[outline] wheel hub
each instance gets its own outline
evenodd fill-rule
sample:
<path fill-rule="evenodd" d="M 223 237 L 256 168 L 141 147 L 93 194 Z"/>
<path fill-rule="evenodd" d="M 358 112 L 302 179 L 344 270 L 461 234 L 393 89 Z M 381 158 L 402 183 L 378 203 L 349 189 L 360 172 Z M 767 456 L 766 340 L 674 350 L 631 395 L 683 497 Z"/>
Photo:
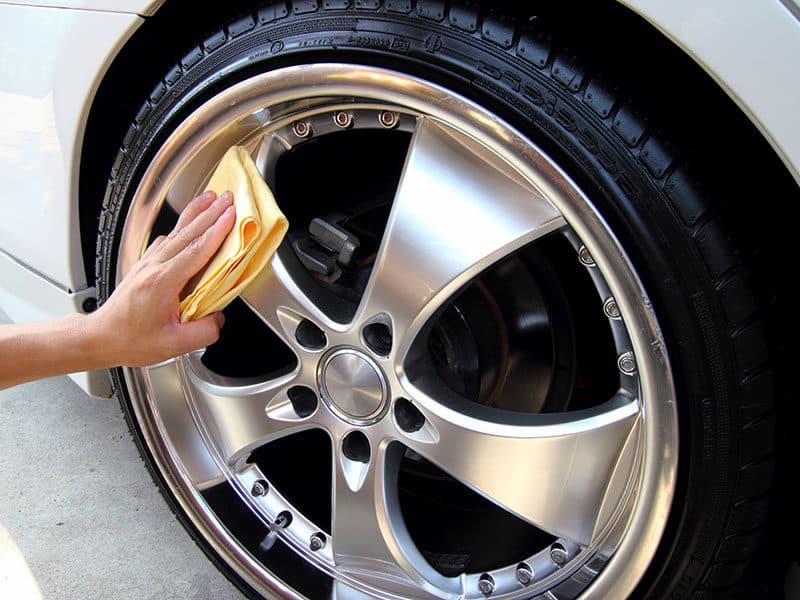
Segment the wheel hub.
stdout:
<path fill-rule="evenodd" d="M 376 363 L 365 354 L 353 348 L 339 348 L 334 350 L 321 362 L 318 376 L 320 389 L 324 400 L 334 413 L 349 423 L 360 425 L 372 423 L 380 419 L 386 406 L 387 386 L 384 375 Z"/>

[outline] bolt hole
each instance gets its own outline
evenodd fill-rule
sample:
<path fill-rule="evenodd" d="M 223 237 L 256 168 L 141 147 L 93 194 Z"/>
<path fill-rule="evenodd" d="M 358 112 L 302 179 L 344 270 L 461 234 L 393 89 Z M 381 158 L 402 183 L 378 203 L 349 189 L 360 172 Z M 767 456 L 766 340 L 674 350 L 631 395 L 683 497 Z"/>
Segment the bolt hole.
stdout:
<path fill-rule="evenodd" d="M 481 593 L 486 596 L 489 596 L 495 589 L 496 584 L 492 576 L 485 572 L 479 579 L 478 584 L 478 588 Z"/>
<path fill-rule="evenodd" d="M 397 113 L 389 111 L 382 111 L 379 116 L 379 121 L 382 126 L 390 129 L 395 127 L 399 122 L 399 116 Z"/>
<path fill-rule="evenodd" d="M 251 494 L 257 497 L 264 496 L 268 493 L 269 489 L 269 485 L 266 481 L 262 479 L 254 482 L 251 489 Z"/>
<path fill-rule="evenodd" d="M 352 113 L 345 111 L 339 111 L 333 115 L 333 120 L 336 125 L 341 128 L 346 128 L 350 127 L 353 123 L 353 117 Z"/>
<path fill-rule="evenodd" d="M 400 428 L 407 433 L 413 433 L 421 429 L 425 422 L 425 417 L 411 402 L 404 398 L 399 398 L 395 403 L 395 417 Z"/>
<path fill-rule="evenodd" d="M 376 354 L 380 356 L 387 356 L 391 350 L 392 346 L 392 334 L 390 329 L 385 323 L 373 323 L 365 326 L 362 333 L 366 345 Z"/>
<path fill-rule="evenodd" d="M 346 435 L 343 441 L 342 448 L 343 454 L 349 459 L 357 462 L 368 463 L 370 459 L 371 453 L 368 439 L 361 431 L 354 431 Z"/>
<path fill-rule="evenodd" d="M 564 565 L 567 561 L 568 555 L 566 548 L 562 544 L 557 542 L 551 545 L 550 552 L 551 559 L 559 568 Z"/>
<path fill-rule="evenodd" d="M 276 527 L 280 529 L 284 529 L 290 526 L 292 522 L 293 518 L 292 513 L 288 511 L 282 511 L 276 518 L 274 523 Z"/>
<path fill-rule="evenodd" d="M 293 126 L 293 131 L 297 136 L 302 138 L 310 136 L 312 132 L 310 123 L 306 121 L 298 121 Z"/>
<path fill-rule="evenodd" d="M 327 343 L 327 339 L 325 334 L 321 329 L 308 319 L 304 319 L 298 326 L 295 333 L 295 337 L 300 344 L 307 349 L 316 350 L 324 348 Z"/>
<path fill-rule="evenodd" d="M 523 562 L 517 565 L 515 576 L 519 583 L 525 586 L 529 585 L 533 579 L 533 570 L 528 563 Z"/>
<path fill-rule="evenodd" d="M 327 540 L 325 534 L 321 532 L 316 532 L 311 536 L 310 541 L 310 549 L 315 552 L 321 550 L 325 545 Z"/>
<path fill-rule="evenodd" d="M 310 416 L 316 409 L 318 400 L 314 391 L 306 386 L 297 385 L 289 388 L 287 394 L 297 415 L 302 418 Z"/>

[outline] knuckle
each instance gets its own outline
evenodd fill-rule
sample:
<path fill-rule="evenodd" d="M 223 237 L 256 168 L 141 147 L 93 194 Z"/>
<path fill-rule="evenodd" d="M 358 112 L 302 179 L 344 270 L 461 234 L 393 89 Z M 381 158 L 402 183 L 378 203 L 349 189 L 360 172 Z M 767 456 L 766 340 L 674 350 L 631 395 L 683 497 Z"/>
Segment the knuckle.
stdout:
<path fill-rule="evenodd" d="M 158 287 L 163 278 L 163 272 L 159 265 L 146 265 L 139 274 L 138 278 L 141 284 L 142 285 L 147 288 L 151 288 Z"/>
<path fill-rule="evenodd" d="M 208 326 L 204 328 L 204 333 L 202 337 L 202 346 L 208 346 L 218 341 L 220 334 L 220 327 L 216 319 L 208 319 Z"/>
<path fill-rule="evenodd" d="M 198 254 L 204 251 L 206 235 L 199 235 L 190 241 L 186 248 L 187 251 L 192 254 Z"/>
<path fill-rule="evenodd" d="M 167 239 L 165 235 L 160 235 L 152 241 L 140 260 L 141 261 L 145 261 L 151 258 L 163 245 Z"/>

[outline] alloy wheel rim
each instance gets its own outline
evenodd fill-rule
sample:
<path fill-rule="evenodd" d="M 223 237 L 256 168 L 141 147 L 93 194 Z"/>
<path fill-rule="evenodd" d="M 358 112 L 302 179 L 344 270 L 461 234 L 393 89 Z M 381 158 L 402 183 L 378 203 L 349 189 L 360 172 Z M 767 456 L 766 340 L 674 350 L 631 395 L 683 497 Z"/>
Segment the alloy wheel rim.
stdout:
<path fill-rule="evenodd" d="M 210 99 L 175 130 L 152 160 L 134 196 L 123 231 L 117 271 L 120 278 L 145 248 L 163 201 L 180 207 L 207 183 L 198 173 L 208 173 L 231 143 L 248 146 L 268 181 L 278 156 L 307 138 L 354 127 L 407 128 L 413 135 L 399 188 L 371 277 L 357 310 L 346 323 L 329 318 L 295 283 L 279 255 L 242 297 L 299 357 L 297 369 L 267 381 L 234 381 L 207 370 L 197 353 L 148 368 L 123 370 L 143 437 L 169 485 L 199 531 L 253 588 L 297 597 L 234 538 L 203 498 L 203 489 L 224 481 L 236 489 L 244 506 L 272 526 L 274 534 L 317 568 L 357 590 L 382 597 L 523 597 L 569 587 L 576 580 L 589 581 L 588 595 L 628 594 L 642 575 L 658 544 L 674 489 L 677 464 L 677 426 L 673 387 L 664 342 L 642 284 L 611 230 L 577 186 L 533 144 L 486 110 L 431 83 L 391 71 L 352 65 L 318 65 L 286 68 L 249 79 Z M 491 414 L 487 420 L 468 415 L 420 390 L 405 364 L 415 341 L 441 306 L 483 269 L 538 238 L 555 234 L 567 238 L 592 278 L 617 346 L 620 387 L 617 396 L 588 412 L 533 416 L 520 426 Z M 387 482 L 396 481 L 398 451 L 407 446 L 503 507 L 555 534 L 556 542 L 521 561 L 488 571 L 447 578 L 430 567 L 406 531 Z M 263 423 L 271 423 L 280 436 L 317 426 L 328 432 L 334 445 L 334 501 L 359 507 L 359 514 L 333 515 L 333 531 L 327 533 L 293 507 L 246 458 L 273 434 Z M 557 485 L 568 491 L 556 509 L 553 496 L 539 498 L 490 474 L 506 455 L 523 452 L 550 465 Z M 328 387 L 327 369 L 337 357 L 348 357 L 381 394 L 372 411 L 345 409 Z M 393 332 L 392 349 L 384 356 L 365 343 L 364 328 L 379 321 Z M 393 411 L 398 401 L 411 402 L 424 416 L 424 424 L 414 431 L 404 430 Z M 326 334 L 322 348 L 299 344 L 296 329 L 308 319 Z M 312 411 L 299 415 L 288 393 L 298 386 L 313 390 L 319 400 Z M 458 448 L 490 447 L 493 460 L 462 465 Z M 369 457 L 349 455 L 342 448 L 354 434 L 366 438 Z M 442 233 L 440 223 L 454 212 L 462 214 L 458 235 Z M 563 469 L 563 455 L 594 467 Z M 430 259 L 444 243 L 449 260 Z M 425 256 L 432 265 L 408 264 Z M 371 514 L 364 534 L 364 508 Z M 431 188 L 439 208 L 430 206 Z M 497 207 L 497 190 L 506 199 Z"/>

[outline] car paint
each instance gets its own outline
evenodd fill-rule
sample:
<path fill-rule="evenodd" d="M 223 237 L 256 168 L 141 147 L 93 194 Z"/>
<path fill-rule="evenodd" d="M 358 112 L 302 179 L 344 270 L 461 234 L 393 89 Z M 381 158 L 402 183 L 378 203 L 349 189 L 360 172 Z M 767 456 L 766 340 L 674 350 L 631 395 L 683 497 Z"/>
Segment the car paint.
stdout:
<path fill-rule="evenodd" d="M 1 200 L 4 213 L 12 218 L 0 219 L 0 249 L 22 261 L 44 276 L 73 291 L 86 287 L 78 228 L 77 197 L 81 146 L 92 98 L 112 58 L 141 21 L 139 16 L 124 14 L 13 6 L 0 6 L 0 163 L 0 185 L 6 192 Z"/>
<path fill-rule="evenodd" d="M 0 306 L 13 321 L 22 322 L 47 319 L 81 309 L 85 298 L 95 295 L 84 274 L 78 219 L 78 177 L 83 136 L 93 96 L 114 56 L 143 20 L 137 15 L 106 12 L 0 5 L 0 187 L 4 192 L 0 198 L 0 273 Z M 90 394 L 102 397 L 111 396 L 107 373 L 76 374 L 73 378 Z"/>
<path fill-rule="evenodd" d="M 78 179 L 83 137 L 94 94 L 117 53 L 143 21 L 139 15 L 151 15 L 163 4 L 163 0 L 47 0 L 34 3 L 0 2 L 0 187 L 4 192 L 0 205 L 6 218 L 0 220 L 0 305 L 15 322 L 55 317 L 81 308 L 84 300 L 95 294 L 84 272 L 78 221 Z M 771 0 L 759 3 L 729 2 L 725 0 L 677 0 L 667 3 L 656 0 L 619 0 L 647 20 L 700 64 L 760 129 L 796 180 L 800 182 L 800 123 L 793 108 L 800 105 L 800 83 L 792 58 L 800 55 L 800 12 L 792 0 Z M 92 395 L 107 396 L 110 392 L 104 373 L 74 375 L 79 384 Z"/>
<path fill-rule="evenodd" d="M 34 2 L 15 0 L 4 0 L 3 4 L 34 7 L 62 8 L 67 9 L 128 13 L 146 16 L 152 15 L 166 0 L 39 0 Z"/>
<path fill-rule="evenodd" d="M 800 55 L 800 7 L 793 5 L 794 11 L 778 0 L 754 3 L 725 0 L 673 0 L 669 2 L 658 0 L 620 0 L 648 20 L 696 61 L 740 107 L 770 143 L 796 180 L 800 183 L 800 121 L 797 117 L 797 108 L 800 104 L 800 80 L 798 76 L 797 59 Z"/>

